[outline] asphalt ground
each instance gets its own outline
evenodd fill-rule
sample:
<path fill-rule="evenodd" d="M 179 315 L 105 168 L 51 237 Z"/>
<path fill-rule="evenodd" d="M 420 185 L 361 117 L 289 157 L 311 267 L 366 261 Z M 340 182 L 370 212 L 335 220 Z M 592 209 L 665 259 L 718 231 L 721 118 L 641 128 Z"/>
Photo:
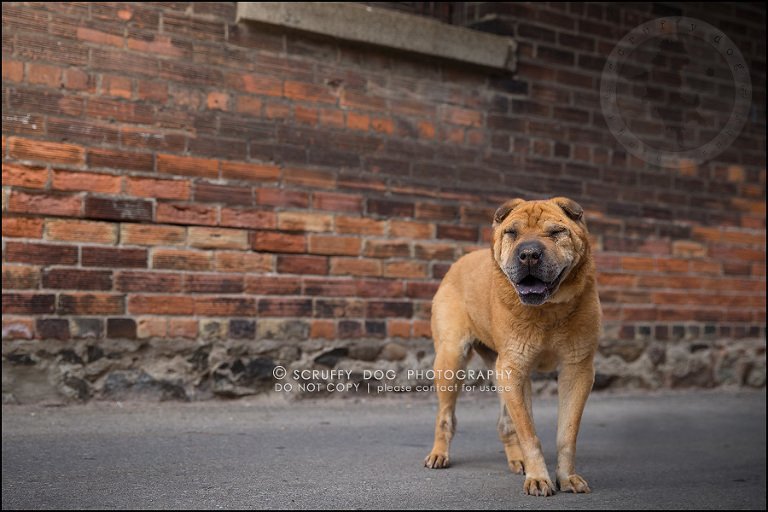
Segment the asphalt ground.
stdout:
<path fill-rule="evenodd" d="M 708 391 L 634 395 L 593 395 L 587 405 L 578 444 L 577 469 L 594 491 L 588 495 L 561 493 L 549 498 L 522 495 L 523 476 L 510 474 L 495 429 L 498 402 L 490 394 L 461 396 L 457 410 L 458 428 L 452 448 L 452 468 L 434 471 L 421 466 L 431 446 L 436 399 L 426 395 L 385 398 L 288 401 L 280 397 L 224 402 L 172 403 L 95 403 L 62 407 L 4 405 L 2 411 L 2 509 L 207 509 L 316 508 L 499 509 L 766 509 L 766 392 L 714 392 Z M 552 478 L 555 460 L 556 399 L 534 400 L 535 421 Z"/>

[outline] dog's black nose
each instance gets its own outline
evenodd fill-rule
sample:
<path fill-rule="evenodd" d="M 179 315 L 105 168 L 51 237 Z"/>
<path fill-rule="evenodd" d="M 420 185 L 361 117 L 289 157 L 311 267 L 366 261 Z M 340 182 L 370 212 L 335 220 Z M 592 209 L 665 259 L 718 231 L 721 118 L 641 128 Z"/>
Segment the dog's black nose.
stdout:
<path fill-rule="evenodd" d="M 544 250 L 544 246 L 538 241 L 528 241 L 530 242 L 525 242 L 519 245 L 517 249 L 517 256 L 519 261 L 523 264 L 527 264 L 530 266 L 536 266 L 540 260 Z"/>

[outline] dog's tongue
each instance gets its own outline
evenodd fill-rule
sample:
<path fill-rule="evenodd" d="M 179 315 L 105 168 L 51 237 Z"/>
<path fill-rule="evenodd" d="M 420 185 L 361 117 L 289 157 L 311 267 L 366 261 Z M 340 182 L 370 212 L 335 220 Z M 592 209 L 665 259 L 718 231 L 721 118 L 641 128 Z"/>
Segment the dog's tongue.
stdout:
<path fill-rule="evenodd" d="M 517 286 L 519 293 L 527 295 L 530 294 L 544 294 L 547 290 L 546 284 L 542 281 L 531 276 L 528 276 L 520 282 Z"/>

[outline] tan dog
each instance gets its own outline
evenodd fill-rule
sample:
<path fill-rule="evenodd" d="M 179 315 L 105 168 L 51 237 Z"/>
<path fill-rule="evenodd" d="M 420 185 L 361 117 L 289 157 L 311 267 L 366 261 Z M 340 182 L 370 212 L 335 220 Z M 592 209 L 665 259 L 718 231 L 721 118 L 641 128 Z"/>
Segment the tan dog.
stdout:
<path fill-rule="evenodd" d="M 512 472 L 527 474 L 523 489 L 527 494 L 547 496 L 555 493 L 532 421 L 530 373 L 534 370 L 551 371 L 560 366 L 558 381 L 559 402 L 557 441 L 558 459 L 556 473 L 558 486 L 562 491 L 590 492 L 587 482 L 576 473 L 574 465 L 576 440 L 584 407 L 594 379 L 593 359 L 598 343 L 601 315 L 588 236 L 581 206 L 568 198 L 555 198 L 545 201 L 509 200 L 494 215 L 492 249 L 476 251 L 459 259 L 446 274 L 433 300 L 432 329 L 436 351 L 435 382 L 439 403 L 433 449 L 425 460 L 425 467 L 444 468 L 449 466 L 449 444 L 456 427 L 455 406 L 460 385 L 455 372 L 464 369 L 473 349 L 494 369 L 500 393 L 501 407 L 498 430 Z"/>

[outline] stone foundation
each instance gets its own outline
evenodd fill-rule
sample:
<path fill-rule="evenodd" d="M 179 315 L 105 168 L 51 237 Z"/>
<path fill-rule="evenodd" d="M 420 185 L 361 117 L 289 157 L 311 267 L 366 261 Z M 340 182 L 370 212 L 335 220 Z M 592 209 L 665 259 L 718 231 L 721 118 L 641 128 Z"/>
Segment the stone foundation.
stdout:
<path fill-rule="evenodd" d="M 291 397 L 312 397 L 356 393 L 379 395 L 409 389 L 413 392 L 425 391 L 415 386 L 428 386 L 432 383 L 422 372 L 432 368 L 434 353 L 429 340 L 396 343 L 379 340 L 331 343 L 316 341 L 246 341 L 233 340 L 191 343 L 187 340 L 154 339 L 146 341 L 124 340 L 64 342 L 10 341 L 3 346 L 3 403 L 24 403 L 43 402 L 62 403 L 92 400 L 202 400 L 216 398 L 233 398 L 276 391 L 276 384 L 291 384 Z M 718 340 L 643 341 L 604 341 L 597 356 L 595 389 L 648 389 L 696 387 L 765 387 L 765 341 L 760 339 Z M 534 391 L 539 394 L 555 394 L 557 389 L 555 373 L 534 376 Z M 295 380 L 294 370 L 344 371 L 343 375 L 330 378 L 320 373 Z M 327 390 L 330 383 L 351 383 L 347 389 L 334 393 Z M 278 365 L 286 368 L 287 377 L 277 380 L 272 373 Z M 481 359 L 474 358 L 468 369 L 483 370 Z M 468 385 L 490 384 L 481 380 L 464 382 Z"/>

